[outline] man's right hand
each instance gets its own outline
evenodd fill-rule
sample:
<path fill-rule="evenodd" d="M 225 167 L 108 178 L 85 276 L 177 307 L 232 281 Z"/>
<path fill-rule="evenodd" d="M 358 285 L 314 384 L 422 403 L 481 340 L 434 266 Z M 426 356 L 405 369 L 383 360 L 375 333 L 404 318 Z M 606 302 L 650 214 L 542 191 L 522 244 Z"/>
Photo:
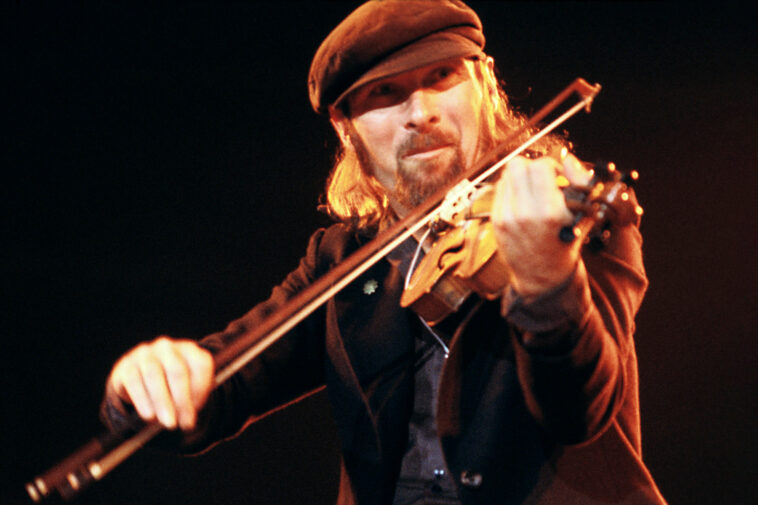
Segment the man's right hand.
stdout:
<path fill-rule="evenodd" d="M 148 422 L 156 421 L 169 430 L 179 428 L 187 432 L 195 428 L 197 421 L 197 412 L 205 403 L 214 385 L 214 363 L 211 353 L 192 340 L 180 340 L 162 336 L 152 341 L 141 344 L 129 351 L 117 361 L 111 372 L 106 385 L 106 398 L 113 406 L 133 405 L 142 419 Z"/>

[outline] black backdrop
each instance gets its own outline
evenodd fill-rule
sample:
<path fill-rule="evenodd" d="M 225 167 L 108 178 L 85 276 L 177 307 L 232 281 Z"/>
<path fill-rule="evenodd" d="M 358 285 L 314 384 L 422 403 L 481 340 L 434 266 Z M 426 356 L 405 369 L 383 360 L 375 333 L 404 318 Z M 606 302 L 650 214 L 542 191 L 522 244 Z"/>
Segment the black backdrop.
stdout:
<path fill-rule="evenodd" d="M 161 333 L 194 338 L 215 330 L 267 295 L 270 287 L 295 265 L 313 228 L 328 222 L 315 209 L 337 143 L 326 121 L 309 110 L 305 83 L 309 62 L 320 41 L 355 4 L 320 2 L 143 7 L 107 5 L 81 7 L 15 2 L 1 15 L 3 124 L 2 317 L 2 504 L 21 500 L 23 483 L 100 431 L 96 413 L 105 376 L 116 357 L 137 342 Z M 656 3 L 568 4 L 471 2 L 484 20 L 489 52 L 494 55 L 515 105 L 528 114 L 579 75 L 604 86 L 591 115 L 576 118 L 567 126 L 582 158 L 608 158 L 643 175 L 637 191 L 646 210 L 643 226 L 650 290 L 638 319 L 637 343 L 640 363 L 644 456 L 664 495 L 673 503 L 747 503 L 755 494 L 756 349 L 754 304 L 756 227 L 753 222 L 757 161 L 755 142 L 756 43 L 746 11 L 720 3 L 693 7 Z M 82 504 L 328 504 L 334 499 L 337 469 L 336 439 L 325 398 L 318 396 L 264 420 L 237 440 L 198 458 L 187 459 L 143 450 L 79 499 Z"/>

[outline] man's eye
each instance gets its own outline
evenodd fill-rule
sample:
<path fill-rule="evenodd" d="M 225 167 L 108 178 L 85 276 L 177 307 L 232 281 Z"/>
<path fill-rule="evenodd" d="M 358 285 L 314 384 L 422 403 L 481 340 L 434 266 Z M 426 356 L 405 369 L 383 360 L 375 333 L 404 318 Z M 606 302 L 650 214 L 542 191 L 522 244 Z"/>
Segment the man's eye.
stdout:
<path fill-rule="evenodd" d="M 388 96 L 394 93 L 395 89 L 393 85 L 387 84 L 381 84 L 372 88 L 370 94 L 372 96 Z"/>
<path fill-rule="evenodd" d="M 428 81 L 428 85 L 431 85 L 445 81 L 455 74 L 456 72 L 455 68 L 448 66 L 443 66 L 435 69 L 429 77 Z"/>

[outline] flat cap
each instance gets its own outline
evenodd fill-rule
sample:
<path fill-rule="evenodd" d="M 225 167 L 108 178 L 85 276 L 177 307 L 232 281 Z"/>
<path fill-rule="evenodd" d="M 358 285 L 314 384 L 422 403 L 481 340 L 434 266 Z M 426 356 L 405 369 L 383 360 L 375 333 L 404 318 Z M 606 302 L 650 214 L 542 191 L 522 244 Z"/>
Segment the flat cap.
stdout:
<path fill-rule="evenodd" d="M 309 97 L 315 111 L 325 113 L 330 105 L 337 104 L 356 88 L 366 83 L 449 58 L 470 56 L 481 53 L 485 42 L 480 19 L 472 9 L 459 0 L 371 0 L 358 7 L 329 34 L 319 47 L 312 62 L 308 79 Z"/>

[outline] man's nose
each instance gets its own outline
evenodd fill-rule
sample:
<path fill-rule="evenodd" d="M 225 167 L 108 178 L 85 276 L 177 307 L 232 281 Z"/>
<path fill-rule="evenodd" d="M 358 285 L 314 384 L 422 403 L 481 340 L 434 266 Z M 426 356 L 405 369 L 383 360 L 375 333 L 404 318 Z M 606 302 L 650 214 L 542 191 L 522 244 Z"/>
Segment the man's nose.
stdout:
<path fill-rule="evenodd" d="M 440 116 L 435 95 L 432 91 L 421 88 L 414 91 L 409 95 L 406 101 L 406 112 L 407 116 L 405 126 L 408 129 L 423 131 L 433 125 L 439 122 Z"/>

